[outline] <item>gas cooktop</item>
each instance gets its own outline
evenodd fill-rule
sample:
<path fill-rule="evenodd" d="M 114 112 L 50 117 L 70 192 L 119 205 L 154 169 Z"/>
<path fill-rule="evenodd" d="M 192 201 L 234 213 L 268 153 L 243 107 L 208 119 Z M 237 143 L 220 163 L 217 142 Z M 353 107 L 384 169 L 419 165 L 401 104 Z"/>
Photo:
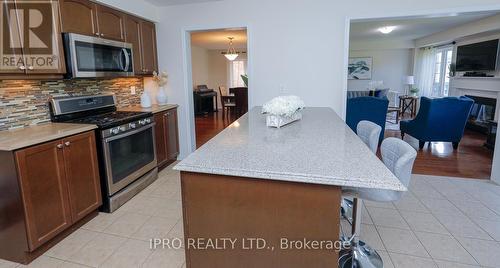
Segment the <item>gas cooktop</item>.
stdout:
<path fill-rule="evenodd" d="M 94 124 L 101 128 L 108 128 L 120 125 L 136 120 L 148 117 L 152 115 L 151 113 L 147 112 L 140 112 L 118 111 L 107 113 L 102 114 L 92 115 L 67 121 L 65 122 L 73 123 L 77 123 Z"/>

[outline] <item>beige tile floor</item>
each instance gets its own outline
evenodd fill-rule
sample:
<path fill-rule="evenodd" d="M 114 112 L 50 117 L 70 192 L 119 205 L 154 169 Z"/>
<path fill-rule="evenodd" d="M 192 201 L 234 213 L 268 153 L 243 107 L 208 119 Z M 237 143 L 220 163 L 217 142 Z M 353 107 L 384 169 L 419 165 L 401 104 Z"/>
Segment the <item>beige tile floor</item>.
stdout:
<path fill-rule="evenodd" d="M 363 211 L 361 239 L 367 242 L 380 253 L 387 268 L 395 267 L 400 268 L 424 267 L 447 268 L 474 267 L 500 267 L 500 187 L 486 181 L 414 175 L 411 183 L 410 190 L 399 202 L 389 203 L 366 202 Z M 153 237 L 182 237 L 181 203 L 179 175 L 169 167 L 160 173 L 159 179 L 113 214 L 100 213 L 97 217 L 58 244 L 27 267 L 168 267 L 180 268 L 185 266 L 183 250 L 150 249 L 149 239 Z M 25 266 L 0 260 L 0 268 Z"/>

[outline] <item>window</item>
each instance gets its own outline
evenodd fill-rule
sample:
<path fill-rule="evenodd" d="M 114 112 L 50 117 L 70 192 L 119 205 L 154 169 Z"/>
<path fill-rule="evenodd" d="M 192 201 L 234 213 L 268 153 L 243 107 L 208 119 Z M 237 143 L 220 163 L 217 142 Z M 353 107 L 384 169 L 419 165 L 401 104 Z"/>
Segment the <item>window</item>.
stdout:
<path fill-rule="evenodd" d="M 230 79 L 229 83 L 230 87 L 245 87 L 245 85 L 241 76 L 246 74 L 246 61 L 242 60 L 236 60 L 229 63 L 229 79 Z"/>
<path fill-rule="evenodd" d="M 449 92 L 449 81 L 450 83 L 449 75 L 450 63 L 451 65 L 453 51 L 451 47 L 447 47 L 438 50 L 435 55 L 436 59 L 434 74 L 434 80 L 433 78 L 434 83 L 432 93 L 432 97 L 441 97 L 448 96 Z"/>

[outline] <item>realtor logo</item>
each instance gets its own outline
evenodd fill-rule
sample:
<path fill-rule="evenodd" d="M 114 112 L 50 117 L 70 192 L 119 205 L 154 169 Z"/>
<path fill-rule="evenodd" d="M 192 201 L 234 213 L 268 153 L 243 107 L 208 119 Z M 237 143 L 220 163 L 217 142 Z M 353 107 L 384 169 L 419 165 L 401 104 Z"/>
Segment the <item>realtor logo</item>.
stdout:
<path fill-rule="evenodd" d="M 38 69 L 52 69 L 57 68 L 57 64 L 53 61 L 57 58 L 55 47 L 55 29 L 54 19 L 57 14 L 53 14 L 53 1 L 49 0 L 32 1 L 28 0 L 19 0 L 15 1 L 4 1 L 1 8 L 1 45 L 1 69 L 16 69 L 32 67 Z"/>

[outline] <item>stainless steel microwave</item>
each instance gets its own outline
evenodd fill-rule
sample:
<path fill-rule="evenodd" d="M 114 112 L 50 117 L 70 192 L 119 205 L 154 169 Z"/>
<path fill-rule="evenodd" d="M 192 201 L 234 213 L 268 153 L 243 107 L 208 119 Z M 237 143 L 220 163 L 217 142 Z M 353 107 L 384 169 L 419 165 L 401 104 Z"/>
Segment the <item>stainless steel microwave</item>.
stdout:
<path fill-rule="evenodd" d="M 64 45 L 67 68 L 67 78 L 106 77 L 121 77 L 134 75 L 133 64 L 132 44 L 128 43 L 71 33 L 64 33 Z"/>

